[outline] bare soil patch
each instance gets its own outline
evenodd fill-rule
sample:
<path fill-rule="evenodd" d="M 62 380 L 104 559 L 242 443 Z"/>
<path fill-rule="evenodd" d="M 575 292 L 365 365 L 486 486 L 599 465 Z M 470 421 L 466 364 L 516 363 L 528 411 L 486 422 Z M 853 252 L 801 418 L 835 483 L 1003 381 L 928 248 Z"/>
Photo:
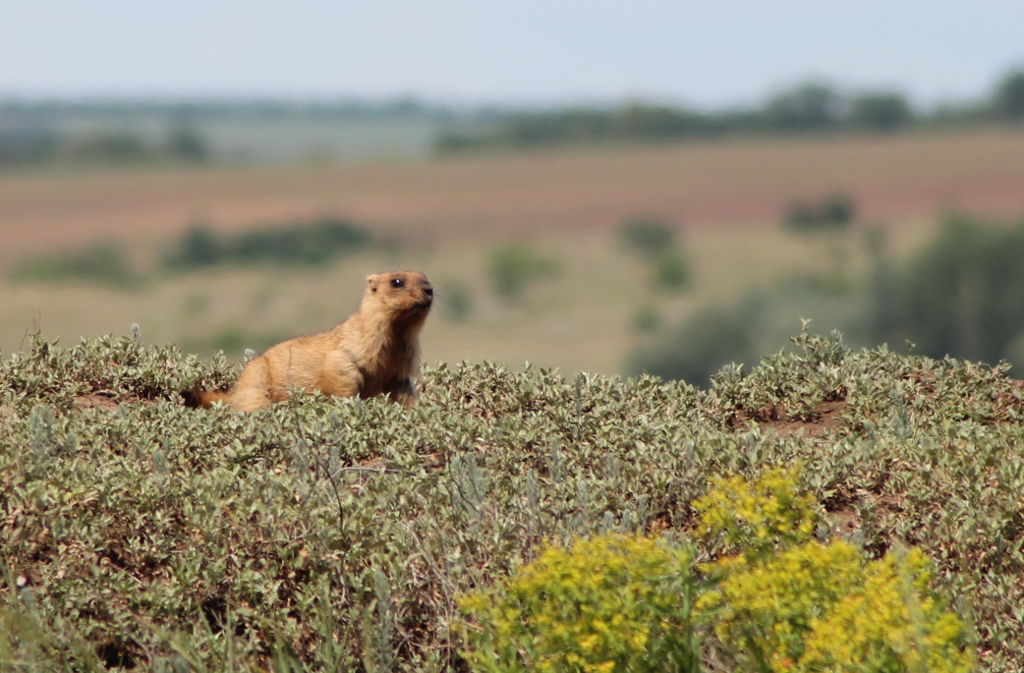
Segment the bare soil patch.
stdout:
<path fill-rule="evenodd" d="M 805 419 L 782 419 L 763 424 L 768 428 L 772 428 L 780 437 L 786 438 L 802 431 L 804 436 L 814 438 L 819 437 L 832 430 L 842 427 L 843 423 L 842 414 L 848 406 L 845 400 L 820 401 L 815 407 L 812 415 Z"/>
<path fill-rule="evenodd" d="M 91 409 L 96 409 L 113 410 L 118 408 L 119 402 L 114 399 L 113 393 L 97 392 L 76 396 L 73 401 L 75 407 L 82 410 Z"/>
<path fill-rule="evenodd" d="M 155 404 L 161 399 L 177 402 L 183 395 L 181 391 L 169 392 L 157 392 L 149 391 L 139 395 L 125 395 L 117 396 L 113 391 L 98 391 L 90 393 L 74 396 L 73 405 L 80 410 L 98 409 L 103 410 L 117 410 L 121 403 L 132 404 Z"/>
<path fill-rule="evenodd" d="M 829 400 L 818 402 L 811 413 L 794 415 L 781 404 L 776 404 L 768 408 L 753 410 L 744 410 L 732 418 L 732 425 L 736 427 L 749 420 L 754 420 L 764 430 L 773 432 L 782 438 L 787 438 L 799 433 L 808 438 L 818 438 L 831 431 L 842 427 L 844 423 L 842 415 L 848 408 L 847 401 L 841 400 Z"/>
<path fill-rule="evenodd" d="M 863 521 L 856 508 L 850 503 L 838 509 L 829 513 L 832 521 L 831 531 L 833 535 L 842 539 L 849 539 L 859 530 L 863 527 Z M 903 511 L 903 503 L 901 497 L 897 495 L 878 495 L 865 491 L 856 494 L 862 502 L 873 507 L 878 514 L 888 512 L 897 513 Z"/>

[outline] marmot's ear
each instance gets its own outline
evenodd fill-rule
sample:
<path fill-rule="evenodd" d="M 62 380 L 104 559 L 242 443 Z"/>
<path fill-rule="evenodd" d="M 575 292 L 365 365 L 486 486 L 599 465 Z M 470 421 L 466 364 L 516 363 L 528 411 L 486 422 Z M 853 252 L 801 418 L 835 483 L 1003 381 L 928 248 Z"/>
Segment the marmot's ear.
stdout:
<path fill-rule="evenodd" d="M 378 287 L 380 279 L 379 275 L 375 274 L 367 277 L 368 288 L 375 293 Z"/>

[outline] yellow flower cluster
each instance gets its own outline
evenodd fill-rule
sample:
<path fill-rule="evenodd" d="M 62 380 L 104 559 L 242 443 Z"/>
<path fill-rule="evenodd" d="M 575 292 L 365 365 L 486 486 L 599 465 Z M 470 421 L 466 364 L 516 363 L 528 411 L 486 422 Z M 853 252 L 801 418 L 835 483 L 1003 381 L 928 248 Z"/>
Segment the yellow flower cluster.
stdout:
<path fill-rule="evenodd" d="M 706 495 L 693 503 L 701 518 L 697 533 L 704 536 L 724 533 L 728 544 L 744 547 L 748 553 L 774 548 L 776 544 L 791 544 L 808 540 L 814 530 L 816 519 L 813 496 L 797 494 L 798 469 L 771 468 L 752 483 L 739 476 L 713 477 L 711 481 L 712 488 Z"/>
<path fill-rule="evenodd" d="M 811 671 L 834 670 L 906 670 L 910 671 L 925 670 L 935 673 L 966 673 L 972 669 L 971 651 L 960 646 L 963 640 L 963 625 L 955 615 L 944 611 L 934 595 L 928 591 L 928 559 L 919 549 L 912 549 L 902 555 L 891 553 L 880 560 L 866 564 L 863 586 L 853 588 L 836 603 L 824 617 L 812 620 L 801 661 L 801 669 Z"/>
<path fill-rule="evenodd" d="M 697 603 L 698 611 L 717 613 L 716 632 L 720 638 L 746 649 L 752 648 L 766 657 L 776 670 L 784 670 L 779 664 L 799 659 L 810 620 L 822 613 L 826 606 L 834 604 L 844 592 L 863 578 L 862 557 L 855 548 L 843 542 L 827 545 L 812 541 L 796 548 L 783 551 L 761 563 L 749 562 L 743 557 L 726 559 L 712 567 L 723 577 L 717 587 L 701 596 Z"/>
<path fill-rule="evenodd" d="M 971 670 L 972 654 L 964 644 L 963 626 L 954 614 L 945 611 L 929 587 L 928 558 L 918 549 L 889 554 L 877 561 L 868 561 L 858 549 L 840 540 L 826 545 L 808 538 L 814 523 L 810 500 L 794 495 L 796 471 L 773 470 L 750 486 L 736 477 L 716 480 L 715 488 L 695 505 L 703 513 L 702 530 L 706 535 L 723 531 L 731 542 L 741 543 L 744 553 L 721 559 L 704 567 L 716 585 L 697 600 L 696 611 L 712 616 L 718 637 L 746 655 L 751 666 L 757 669 L 796 673 L 825 672 L 890 672 L 926 670 L 932 673 L 965 673 Z M 772 537 L 780 542 L 770 547 L 762 542 Z"/>
<path fill-rule="evenodd" d="M 694 579 L 691 554 L 670 546 L 663 539 L 615 534 L 577 541 L 572 548 L 550 545 L 503 586 L 466 595 L 459 604 L 465 616 L 466 658 L 475 671 L 494 673 L 544 672 L 595 673 L 692 672 L 700 669 L 697 633 L 711 627 L 721 642 L 734 650 L 741 664 L 752 670 L 794 673 L 899 673 L 922 670 L 931 673 L 969 673 L 973 657 L 961 622 L 943 606 L 930 586 L 927 556 L 917 549 L 892 553 L 871 562 L 852 544 L 837 540 L 827 545 L 810 538 L 815 523 L 814 500 L 796 493 L 797 471 L 773 469 L 751 484 L 737 477 L 715 479 L 713 489 L 693 505 L 702 513 L 701 530 L 706 536 L 722 533 L 740 552 L 701 567 L 708 579 L 698 584 Z"/>
<path fill-rule="evenodd" d="M 592 673 L 623 671 L 672 670 L 671 661 L 696 659 L 691 650 L 692 628 L 688 622 L 692 587 L 690 554 L 673 548 L 660 539 L 631 535 L 611 534 L 577 541 L 571 549 L 555 545 L 546 547 L 533 564 L 526 565 L 508 585 L 493 592 L 484 591 L 469 595 L 460 601 L 460 608 L 483 628 L 467 632 L 473 646 L 465 655 L 477 671 L 535 670 Z"/>

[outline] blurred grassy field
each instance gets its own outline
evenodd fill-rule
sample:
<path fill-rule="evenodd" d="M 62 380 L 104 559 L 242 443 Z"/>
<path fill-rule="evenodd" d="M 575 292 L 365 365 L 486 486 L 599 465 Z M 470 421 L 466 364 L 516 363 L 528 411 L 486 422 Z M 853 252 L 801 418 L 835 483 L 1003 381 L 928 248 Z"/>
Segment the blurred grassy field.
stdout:
<path fill-rule="evenodd" d="M 141 325 L 144 340 L 205 352 L 220 345 L 234 354 L 292 335 L 327 328 L 355 308 L 368 273 L 399 267 L 423 270 L 438 286 L 439 303 L 422 336 L 425 361 L 491 360 L 518 366 L 525 360 L 574 372 L 621 373 L 625 354 L 643 337 L 632 327 L 638 311 L 653 309 L 666 324 L 708 302 L 736 297 L 752 286 L 831 263 L 826 248 L 782 232 L 778 222 L 787 203 L 795 197 L 815 198 L 836 190 L 851 194 L 861 214 L 860 223 L 886 226 L 894 252 L 904 254 L 927 237 L 944 208 L 1000 217 L 1017 217 L 1024 209 L 1024 131 L 988 131 L 964 133 L 805 139 L 754 139 L 652 146 L 569 149 L 502 155 L 462 156 L 433 161 L 277 167 L 23 172 L 0 173 L 0 268 L 0 352 L 19 350 L 26 334 L 37 328 L 67 341 L 98 333 L 125 333 L 133 322 Z M 348 218 L 400 243 L 395 250 L 345 258 L 330 267 L 300 271 L 231 269 L 177 276 L 154 272 L 161 254 L 195 221 L 207 222 L 214 230 L 233 231 L 325 214 Z M 72 249 L 100 240 L 121 241 L 147 278 L 132 288 L 113 290 L 79 286 L 14 283 L 5 274 L 21 261 L 48 250 Z M 675 225 L 694 273 L 691 287 L 679 294 L 652 291 L 644 264 L 618 247 L 614 232 L 625 219 L 643 215 Z M 488 254 L 496 245 L 524 241 L 560 264 L 558 277 L 532 287 L 522 301 L 509 305 L 494 297 L 487 273 Z M 469 294 L 472 308 L 462 321 L 451 317 L 445 300 L 456 293 Z M 863 261 L 857 231 L 848 242 L 850 273 L 855 276 Z"/>

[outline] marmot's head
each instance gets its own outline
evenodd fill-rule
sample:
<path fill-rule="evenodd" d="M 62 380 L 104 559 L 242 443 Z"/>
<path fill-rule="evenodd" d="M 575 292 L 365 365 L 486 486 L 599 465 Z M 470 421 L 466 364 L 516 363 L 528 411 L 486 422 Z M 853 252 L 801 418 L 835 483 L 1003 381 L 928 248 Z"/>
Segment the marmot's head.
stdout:
<path fill-rule="evenodd" d="M 393 271 L 368 276 L 367 298 L 371 298 L 375 305 L 381 306 L 392 315 L 394 320 L 421 322 L 425 319 L 433 300 L 433 287 L 424 274 L 411 271 Z"/>

